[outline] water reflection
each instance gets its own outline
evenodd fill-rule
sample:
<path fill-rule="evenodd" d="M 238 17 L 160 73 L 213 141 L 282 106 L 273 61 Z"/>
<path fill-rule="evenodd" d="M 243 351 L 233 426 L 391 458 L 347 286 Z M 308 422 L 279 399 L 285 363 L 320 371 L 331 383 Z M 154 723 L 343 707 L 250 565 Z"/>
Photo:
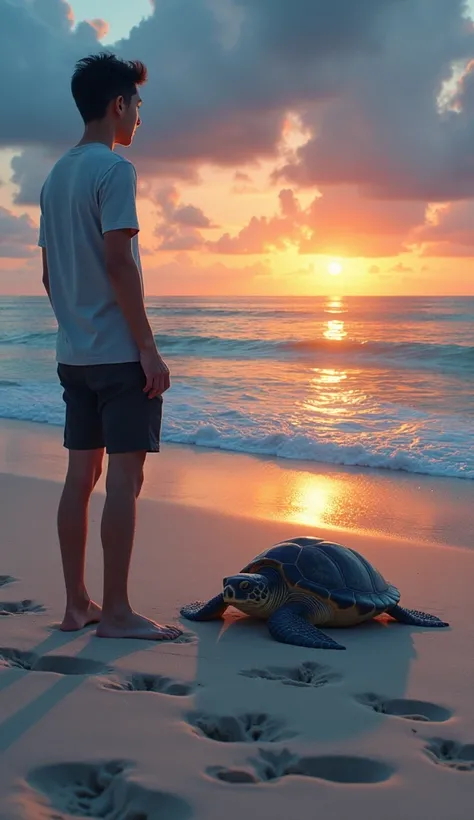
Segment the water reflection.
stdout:
<path fill-rule="evenodd" d="M 339 370 L 333 369 L 323 369 L 319 370 L 315 367 L 315 372 L 318 372 L 318 376 L 312 381 L 318 381 L 322 383 L 331 384 L 338 384 L 344 380 L 347 379 L 347 375 L 346 371 Z"/>
<path fill-rule="evenodd" d="M 347 307 L 343 302 L 341 296 L 329 297 L 324 307 L 324 313 L 337 314 L 347 313 Z"/>
<path fill-rule="evenodd" d="M 318 424 L 325 419 L 332 425 L 331 418 L 342 415 L 346 415 L 352 412 L 351 405 L 357 403 L 355 392 L 348 384 L 349 375 L 347 369 L 327 366 L 311 368 L 308 380 L 308 393 L 300 405 L 300 409 L 311 414 L 318 414 Z M 340 342 L 348 336 L 345 326 L 345 322 L 341 319 L 330 319 L 323 323 L 321 330 L 323 337 L 331 342 Z M 324 305 L 324 312 L 331 314 L 347 313 L 347 309 L 340 296 L 328 297 Z M 330 365 L 329 358 L 332 345 L 323 351 L 323 356 L 328 358 L 327 364 Z"/>
<path fill-rule="evenodd" d="M 293 482 L 289 487 L 290 491 L 284 516 L 285 521 L 312 527 L 325 526 L 340 518 L 340 510 L 345 488 L 342 482 L 332 478 L 295 473 Z"/>
<path fill-rule="evenodd" d="M 314 376 L 309 379 L 309 394 L 302 404 L 303 409 L 313 414 L 317 413 L 328 418 L 342 415 L 353 414 L 353 406 L 359 403 L 360 398 L 357 391 L 347 386 L 348 374 L 346 370 L 331 368 L 313 368 Z"/>
<path fill-rule="evenodd" d="M 325 338 L 331 341 L 340 341 L 345 338 L 347 334 L 344 321 L 339 319 L 331 319 L 324 323 L 323 328 L 324 326 L 323 334 Z M 343 302 L 341 297 L 336 296 L 328 298 L 328 299 L 324 306 L 324 312 L 329 314 L 336 315 L 347 313 L 347 309 Z"/>
<path fill-rule="evenodd" d="M 329 320 L 323 334 L 325 338 L 334 341 L 340 341 L 347 336 L 347 332 L 345 330 L 345 325 L 343 321 L 337 320 Z"/>

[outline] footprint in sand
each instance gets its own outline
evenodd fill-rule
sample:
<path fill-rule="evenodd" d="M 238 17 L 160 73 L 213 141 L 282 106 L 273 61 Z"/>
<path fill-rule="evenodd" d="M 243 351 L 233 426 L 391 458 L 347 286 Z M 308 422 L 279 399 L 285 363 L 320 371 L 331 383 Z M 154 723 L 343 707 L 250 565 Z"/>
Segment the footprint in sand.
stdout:
<path fill-rule="evenodd" d="M 15 582 L 17 579 L 11 576 L 7 575 L 0 575 L 0 587 L 4 586 L 11 583 Z"/>
<path fill-rule="evenodd" d="M 14 668 L 32 672 L 53 672 L 62 675 L 95 675 L 109 671 L 109 667 L 102 663 L 89 659 L 76 657 L 47 655 L 43 656 L 38 655 L 33 652 L 24 651 L 12 648 L 0 648 L 0 668 Z"/>
<path fill-rule="evenodd" d="M 34 600 L 26 599 L 18 602 L 0 602 L 0 616 L 4 616 L 20 614 L 34 613 L 45 612 L 45 607 L 40 604 L 35 603 Z"/>
<path fill-rule="evenodd" d="M 119 691 L 136 692 L 149 692 L 163 694 L 171 696 L 189 696 L 194 690 L 195 686 L 191 683 L 174 679 L 166 676 L 147 674 L 140 674 L 136 673 L 126 677 L 119 677 L 107 679 L 103 684 L 103 688 Z"/>
<path fill-rule="evenodd" d="M 296 733 L 286 729 L 286 722 L 280 718 L 264 713 L 246 713 L 239 715 L 229 715 L 223 716 L 200 712 L 196 712 L 188 715 L 189 723 L 193 726 L 196 733 L 209 739 L 220 742 L 233 743 L 245 743 L 276 742 L 294 737 Z"/>
<path fill-rule="evenodd" d="M 306 661 L 295 667 L 277 667 L 271 666 L 260 669 L 255 669 L 243 670 L 238 674 L 252 678 L 259 678 L 267 680 L 278 681 L 285 685 L 301 687 L 309 687 L 318 688 L 331 683 L 336 683 L 342 679 L 343 676 L 328 667 L 311 661 Z"/>
<path fill-rule="evenodd" d="M 258 757 L 249 759 L 249 768 L 240 769 L 215 766 L 207 769 L 207 775 L 226 783 L 253 784 L 273 782 L 288 776 L 301 776 L 348 784 L 373 784 L 386 781 L 391 777 L 395 770 L 386 762 L 369 758 L 354 756 L 332 755 L 300 757 L 287 749 L 275 753 L 260 749 Z"/>
<path fill-rule="evenodd" d="M 474 743 L 464 744 L 452 740 L 448 740 L 437 738 L 433 738 L 425 748 L 425 752 L 430 759 L 435 763 L 448 768 L 464 772 L 474 772 Z"/>
<path fill-rule="evenodd" d="M 426 722 L 443 722 L 449 720 L 452 716 L 452 712 L 446 708 L 432 703 L 418 700 L 408 699 L 387 699 L 373 693 L 367 693 L 356 697 L 357 701 L 376 712 L 405 719 Z"/>
<path fill-rule="evenodd" d="M 121 818 L 129 820 L 187 820 L 192 817 L 192 811 L 188 803 L 180 797 L 163 791 L 152 791 L 127 780 L 127 770 L 131 765 L 122 761 L 111 761 L 104 763 L 90 763 L 68 762 L 40 767 L 29 773 L 28 784 L 34 791 L 46 797 L 52 809 L 62 813 L 51 817 L 65 818 L 71 816 L 97 818 L 104 820 L 117 820 Z"/>

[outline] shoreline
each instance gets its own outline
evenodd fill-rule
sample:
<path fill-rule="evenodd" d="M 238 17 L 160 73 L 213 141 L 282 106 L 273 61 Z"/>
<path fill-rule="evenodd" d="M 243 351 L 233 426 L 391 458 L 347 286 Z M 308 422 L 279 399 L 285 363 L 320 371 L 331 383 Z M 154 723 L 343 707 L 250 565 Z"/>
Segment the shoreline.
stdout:
<path fill-rule="evenodd" d="M 173 504 L 182 504 L 216 512 L 242 515 L 264 521 L 283 522 L 294 531 L 304 525 L 324 531 L 335 530 L 343 536 L 354 531 L 385 538 L 397 538 L 413 542 L 474 548 L 474 519 L 471 482 L 460 479 L 436 477 L 378 469 L 339 466 L 312 462 L 296 461 L 162 442 L 161 453 L 148 455 L 141 498 Z M 0 473 L 53 480 L 62 483 L 67 463 L 67 452 L 62 445 L 62 427 L 15 420 L 0 419 Z M 104 492 L 104 475 L 97 486 L 97 491 Z"/>

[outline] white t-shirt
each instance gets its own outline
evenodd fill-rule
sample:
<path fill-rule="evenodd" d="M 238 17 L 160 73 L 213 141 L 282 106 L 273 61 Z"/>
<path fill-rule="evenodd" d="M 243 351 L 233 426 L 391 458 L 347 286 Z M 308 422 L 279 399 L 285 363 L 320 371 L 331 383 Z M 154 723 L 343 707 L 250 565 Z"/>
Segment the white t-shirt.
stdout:
<path fill-rule="evenodd" d="M 135 230 L 132 240 L 133 254 L 142 277 L 138 244 L 139 226 L 136 209 L 136 172 L 133 164 L 101 143 L 89 143 L 69 149 L 54 165 L 43 186 L 40 199 L 41 211 L 39 245 L 46 248 L 51 298 L 58 325 L 56 360 L 62 364 L 83 365 L 127 362 L 139 360 L 139 354 L 119 305 L 105 267 L 103 234 L 110 230 L 127 228 Z"/>

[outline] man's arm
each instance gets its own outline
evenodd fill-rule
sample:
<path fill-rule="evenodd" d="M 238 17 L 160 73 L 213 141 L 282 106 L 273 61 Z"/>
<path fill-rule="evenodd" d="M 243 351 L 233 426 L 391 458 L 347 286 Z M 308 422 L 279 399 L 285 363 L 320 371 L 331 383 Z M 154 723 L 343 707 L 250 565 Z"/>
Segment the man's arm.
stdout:
<path fill-rule="evenodd" d="M 98 195 L 102 231 L 104 239 L 105 264 L 107 273 L 115 292 L 117 301 L 126 320 L 136 344 L 140 351 L 154 346 L 154 340 L 145 309 L 140 274 L 132 252 L 131 238 L 140 231 L 136 207 L 136 173 L 132 164 L 124 161 L 116 162 L 106 173 L 99 184 Z"/>
<path fill-rule="evenodd" d="M 52 306 L 50 287 L 49 280 L 49 272 L 48 268 L 46 248 L 42 246 L 42 282 L 48 296 L 51 306 Z"/>
<path fill-rule="evenodd" d="M 51 297 L 48 263 L 47 260 L 46 243 L 43 216 L 41 212 L 40 219 L 40 223 L 38 244 L 41 248 L 42 254 L 42 282 L 48 296 L 52 308 L 53 307 Z"/>
<path fill-rule="evenodd" d="M 140 275 L 132 252 L 131 241 L 134 230 L 125 229 L 107 231 L 104 235 L 105 260 L 107 273 L 115 292 L 118 304 L 123 313 L 135 342 L 140 351 L 155 347 L 154 337 L 145 311 Z"/>
<path fill-rule="evenodd" d="M 144 390 L 150 399 L 162 394 L 170 387 L 170 379 L 169 370 L 158 352 L 145 309 L 140 276 L 131 248 L 131 240 L 135 230 L 125 229 L 109 230 L 104 233 L 104 242 L 106 270 L 115 292 L 117 301 L 139 350 L 140 360 L 146 379 Z"/>
<path fill-rule="evenodd" d="M 106 271 L 116 295 L 117 302 L 129 327 L 132 336 L 139 350 L 140 360 L 146 379 L 144 390 L 151 399 L 169 389 L 170 383 L 168 368 L 158 353 L 152 331 L 145 310 L 140 274 L 132 252 L 132 238 L 139 230 L 136 208 L 136 172 L 129 162 L 119 162 L 106 173 L 99 186 L 98 196 L 104 245 Z"/>

